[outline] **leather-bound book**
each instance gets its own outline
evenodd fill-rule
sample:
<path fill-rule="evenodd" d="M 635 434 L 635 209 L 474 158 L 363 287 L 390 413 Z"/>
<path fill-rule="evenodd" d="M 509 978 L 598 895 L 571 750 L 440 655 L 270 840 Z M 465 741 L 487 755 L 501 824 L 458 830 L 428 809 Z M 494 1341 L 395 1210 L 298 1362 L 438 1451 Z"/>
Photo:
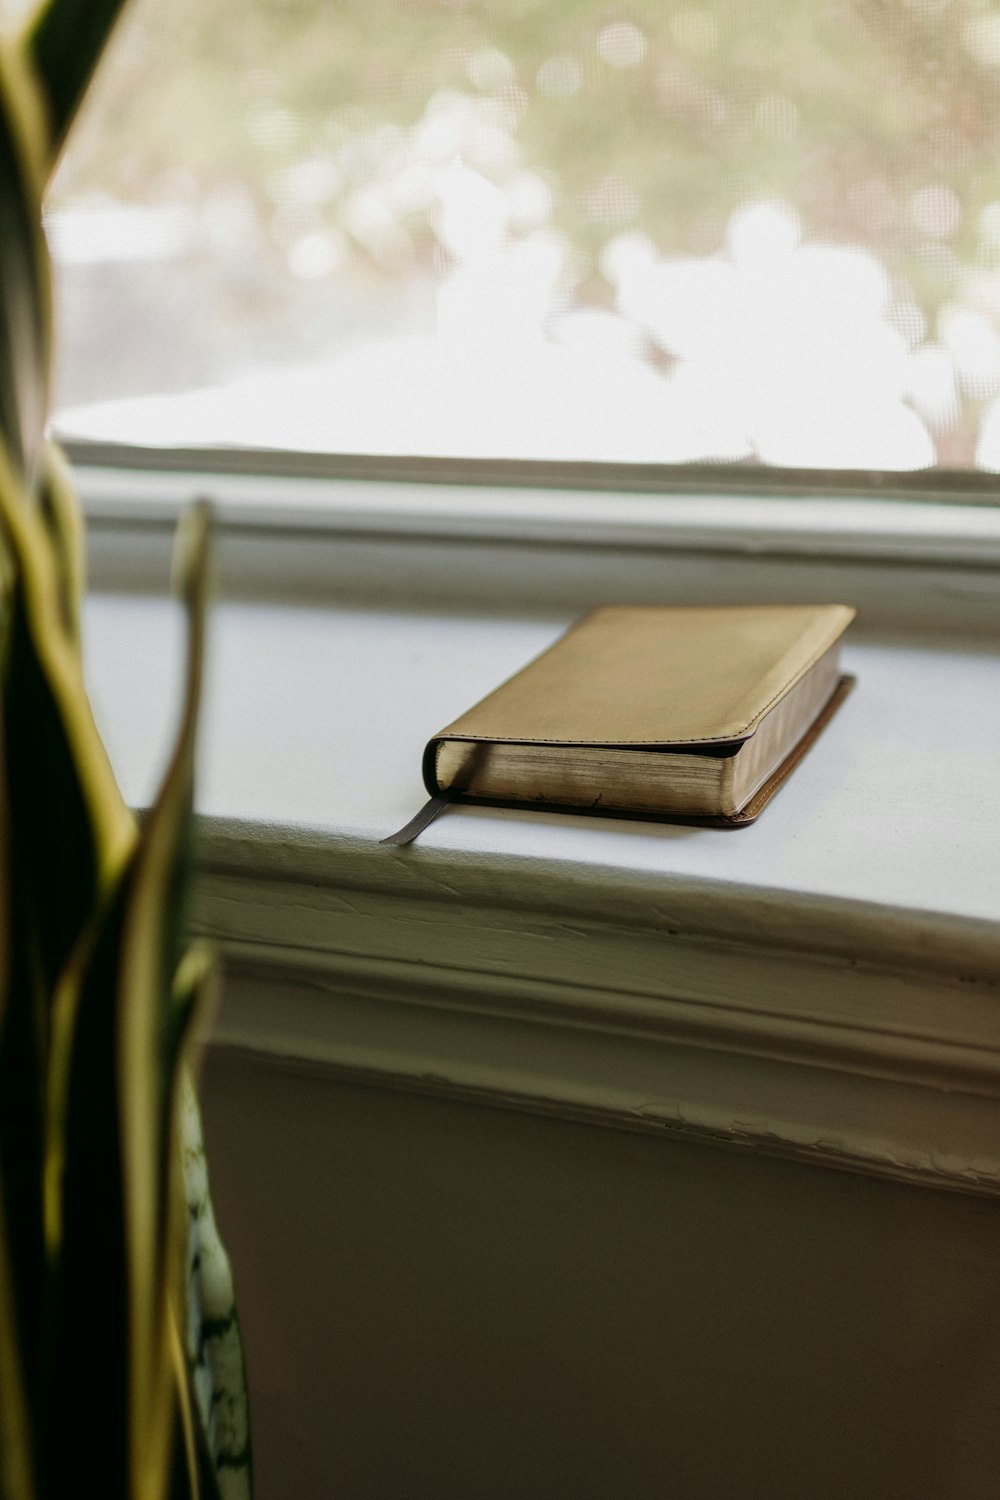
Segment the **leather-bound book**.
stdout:
<path fill-rule="evenodd" d="M 721 607 L 604 606 L 583 615 L 557 642 L 429 741 L 424 758 L 424 778 L 432 800 L 410 825 L 384 842 L 407 843 L 450 800 L 746 825 L 754 820 L 814 740 L 852 683 L 840 672 L 840 642 L 856 611 L 837 604 Z"/>

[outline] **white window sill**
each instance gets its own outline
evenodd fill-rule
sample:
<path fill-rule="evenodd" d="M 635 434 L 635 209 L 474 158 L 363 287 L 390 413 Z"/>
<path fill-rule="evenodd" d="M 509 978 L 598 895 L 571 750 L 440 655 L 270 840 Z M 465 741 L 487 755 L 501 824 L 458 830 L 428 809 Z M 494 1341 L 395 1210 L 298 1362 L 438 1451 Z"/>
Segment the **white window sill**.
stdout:
<path fill-rule="evenodd" d="M 377 839 L 405 821 L 424 797 L 418 767 L 425 738 L 555 637 L 574 611 L 493 614 L 458 610 L 226 603 L 216 610 L 199 807 L 207 823 L 200 923 L 224 944 L 232 979 L 216 1032 L 220 1043 L 269 1050 L 377 1080 L 725 1141 L 978 1192 L 1000 1192 L 1000 819 L 998 654 L 988 638 L 852 635 L 845 656 L 859 686 L 760 822 L 747 830 L 725 831 L 482 810 L 450 810 L 407 851 L 378 848 Z M 93 688 L 127 795 L 139 806 L 148 800 L 167 739 L 180 648 L 173 606 L 158 596 L 95 594 L 87 610 Z M 996 573 L 981 569 L 980 619 L 996 607 Z"/>

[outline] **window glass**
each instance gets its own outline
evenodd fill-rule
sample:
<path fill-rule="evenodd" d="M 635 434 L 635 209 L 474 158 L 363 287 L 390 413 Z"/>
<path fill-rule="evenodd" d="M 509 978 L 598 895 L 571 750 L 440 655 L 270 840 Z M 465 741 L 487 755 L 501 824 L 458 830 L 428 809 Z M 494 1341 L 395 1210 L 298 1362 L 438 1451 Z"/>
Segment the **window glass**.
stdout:
<path fill-rule="evenodd" d="M 61 427 L 66 431 L 147 443 L 228 443 L 331 451 L 664 462 L 737 460 L 823 468 L 1000 467 L 1000 10 L 977 0 L 379 0 L 137 0 L 122 23 L 52 193 L 47 226 L 59 273 Z"/>

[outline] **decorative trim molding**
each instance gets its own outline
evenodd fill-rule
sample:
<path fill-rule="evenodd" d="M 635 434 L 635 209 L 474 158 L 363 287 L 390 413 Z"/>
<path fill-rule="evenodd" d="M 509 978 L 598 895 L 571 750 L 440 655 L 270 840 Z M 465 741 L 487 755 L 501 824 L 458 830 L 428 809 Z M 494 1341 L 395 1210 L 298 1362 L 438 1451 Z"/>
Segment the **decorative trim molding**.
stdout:
<path fill-rule="evenodd" d="M 992 925 L 724 885 L 425 851 L 393 852 L 361 845 L 216 824 L 208 830 L 197 925 L 223 949 L 227 980 L 213 1041 L 386 1087 L 405 1087 L 632 1129 L 660 1131 L 953 1189 L 1000 1196 L 1000 944 Z"/>

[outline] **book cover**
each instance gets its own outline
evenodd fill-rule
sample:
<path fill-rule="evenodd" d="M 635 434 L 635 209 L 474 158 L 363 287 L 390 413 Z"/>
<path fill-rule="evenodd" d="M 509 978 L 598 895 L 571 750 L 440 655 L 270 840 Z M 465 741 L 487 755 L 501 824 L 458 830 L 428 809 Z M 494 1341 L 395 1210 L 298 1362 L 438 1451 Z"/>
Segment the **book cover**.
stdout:
<path fill-rule="evenodd" d="M 434 805 L 386 842 L 407 842 L 449 801 L 474 801 L 625 815 L 708 820 L 740 826 L 753 821 L 818 734 L 851 685 L 839 672 L 839 644 L 856 611 L 846 605 L 746 606 L 711 608 L 609 605 L 588 612 L 553 645 L 431 739 L 424 754 L 424 779 Z"/>

